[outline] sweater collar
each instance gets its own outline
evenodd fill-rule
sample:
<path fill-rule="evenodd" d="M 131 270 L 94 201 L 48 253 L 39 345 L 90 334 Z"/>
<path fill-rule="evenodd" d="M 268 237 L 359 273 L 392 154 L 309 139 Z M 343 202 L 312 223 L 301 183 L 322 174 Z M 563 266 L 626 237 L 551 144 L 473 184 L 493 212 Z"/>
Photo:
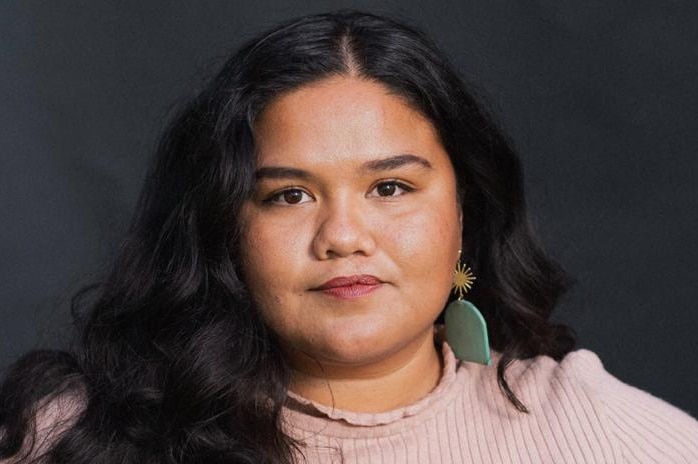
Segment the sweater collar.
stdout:
<path fill-rule="evenodd" d="M 404 418 L 416 415 L 437 403 L 443 401 L 456 386 L 456 373 L 459 363 L 448 344 L 443 341 L 441 348 L 444 361 L 444 365 L 441 377 L 436 387 L 426 396 L 412 404 L 385 412 L 373 413 L 357 412 L 333 408 L 316 402 L 289 391 L 285 412 L 289 419 L 296 424 L 305 422 L 312 417 L 333 421 L 340 422 L 354 426 L 361 426 L 366 427 L 389 424 Z"/>

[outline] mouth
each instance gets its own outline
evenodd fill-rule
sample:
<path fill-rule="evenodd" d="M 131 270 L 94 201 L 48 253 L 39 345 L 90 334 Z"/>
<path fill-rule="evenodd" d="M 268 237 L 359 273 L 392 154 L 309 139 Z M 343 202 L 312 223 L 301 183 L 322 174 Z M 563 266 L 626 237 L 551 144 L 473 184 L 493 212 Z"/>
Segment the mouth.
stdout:
<path fill-rule="evenodd" d="M 325 282 L 312 290 L 321 292 L 330 296 L 341 299 L 352 299 L 361 297 L 370 294 L 382 285 L 383 281 L 372 275 L 356 275 L 352 276 L 343 276 L 334 278 Z"/>

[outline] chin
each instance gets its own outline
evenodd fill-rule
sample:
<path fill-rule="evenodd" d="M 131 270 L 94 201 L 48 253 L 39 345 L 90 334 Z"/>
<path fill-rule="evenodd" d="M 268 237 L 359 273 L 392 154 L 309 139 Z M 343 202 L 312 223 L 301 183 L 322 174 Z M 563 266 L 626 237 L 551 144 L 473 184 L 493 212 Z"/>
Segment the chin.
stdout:
<path fill-rule="evenodd" d="M 320 346 L 314 346 L 310 348 L 318 356 L 331 362 L 359 365 L 377 362 L 389 356 L 411 341 L 392 338 L 385 330 L 381 330 L 377 327 L 373 327 L 367 330 L 346 330 L 338 334 L 329 334 Z"/>
<path fill-rule="evenodd" d="M 371 363 L 381 359 L 385 355 L 387 350 L 382 349 L 374 343 L 367 342 L 365 343 L 350 345 L 336 344 L 325 348 L 318 354 L 328 361 L 337 363 L 353 365 L 361 365 Z"/>

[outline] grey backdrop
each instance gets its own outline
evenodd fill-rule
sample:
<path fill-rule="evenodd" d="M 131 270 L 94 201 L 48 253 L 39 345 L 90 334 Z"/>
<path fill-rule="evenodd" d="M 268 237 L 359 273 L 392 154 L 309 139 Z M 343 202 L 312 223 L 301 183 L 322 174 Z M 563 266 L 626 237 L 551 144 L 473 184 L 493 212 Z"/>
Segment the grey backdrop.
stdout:
<path fill-rule="evenodd" d="M 0 368 L 29 348 L 60 345 L 69 325 L 68 302 L 72 292 L 101 274 L 124 232 L 142 179 L 147 157 L 174 104 L 193 92 L 242 40 L 284 18 L 345 6 L 389 13 L 417 22 L 440 43 L 470 82 L 484 94 L 519 148 L 526 169 L 530 208 L 536 229 L 553 253 L 579 281 L 560 306 L 554 318 L 572 325 L 580 335 L 580 346 L 596 351 L 612 374 L 698 415 L 697 272 L 698 254 L 695 244 L 698 211 L 696 147 L 698 143 L 698 14 L 691 1 L 476 1 L 408 2 L 340 1 L 50 2 L 3 1 L 0 10 Z"/>

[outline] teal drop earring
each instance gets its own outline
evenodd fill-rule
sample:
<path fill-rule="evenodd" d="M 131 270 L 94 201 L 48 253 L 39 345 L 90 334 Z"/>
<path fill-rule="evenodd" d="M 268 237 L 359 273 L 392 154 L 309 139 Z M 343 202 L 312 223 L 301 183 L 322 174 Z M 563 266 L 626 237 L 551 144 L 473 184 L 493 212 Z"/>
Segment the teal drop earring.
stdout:
<path fill-rule="evenodd" d="M 453 289 L 457 292 L 458 298 L 447 306 L 445 314 L 445 324 L 446 340 L 457 358 L 461 360 L 487 365 L 491 365 L 490 350 L 486 323 L 480 311 L 469 301 L 462 299 L 468 290 L 472 287 L 475 277 L 469 268 L 459 262 L 456 267 L 454 274 Z"/>

